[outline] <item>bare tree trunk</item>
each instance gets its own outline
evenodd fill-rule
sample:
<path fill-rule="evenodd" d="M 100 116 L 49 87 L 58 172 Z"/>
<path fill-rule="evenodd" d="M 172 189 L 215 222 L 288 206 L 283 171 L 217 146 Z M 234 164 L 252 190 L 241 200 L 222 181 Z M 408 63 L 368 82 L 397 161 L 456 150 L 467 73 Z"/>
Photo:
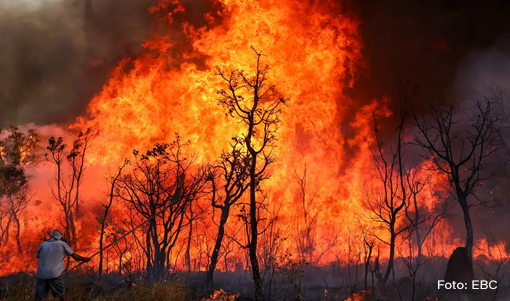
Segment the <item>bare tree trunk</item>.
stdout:
<path fill-rule="evenodd" d="M 419 221 L 419 207 L 418 207 L 416 194 L 413 195 L 413 199 L 415 210 L 415 218 L 414 222 L 412 222 L 416 236 L 417 251 L 417 255 L 416 260 L 417 267 L 420 266 L 421 262 L 422 252 L 422 245 L 423 243 L 421 239 L 420 230 L 418 225 Z M 413 284 L 414 286 L 414 281 Z"/>
<path fill-rule="evenodd" d="M 122 276 L 122 265 L 123 253 L 121 253 L 119 257 L 119 271 L 118 269 L 119 276 Z"/>
<path fill-rule="evenodd" d="M 220 103 L 229 109 L 230 115 L 243 121 L 247 127 L 246 132 L 242 136 L 249 154 L 249 180 L 250 194 L 247 215 L 243 216 L 247 234 L 247 244 L 242 248 L 247 248 L 255 287 L 255 300 L 259 301 L 264 300 L 263 286 L 257 254 L 258 240 L 258 224 L 259 220 L 256 194 L 261 182 L 268 178 L 266 167 L 275 161 L 271 151 L 266 152 L 268 148 L 275 148 L 277 139 L 276 134 L 280 120 L 280 106 L 285 105 L 288 99 L 276 95 L 275 86 L 270 86 L 266 84 L 267 79 L 266 74 L 269 69 L 268 65 L 261 67 L 260 62 L 262 53 L 251 47 L 257 55 L 256 74 L 252 77 L 240 70 L 231 72 L 229 76 L 219 69 L 219 74 L 228 84 L 228 91 L 223 89 L 217 92 L 222 96 Z M 262 161 L 258 167 L 257 159 L 260 155 Z M 249 95 L 243 96 L 241 89 L 246 91 Z M 241 81 L 244 85 L 238 85 Z"/>
<path fill-rule="evenodd" d="M 12 221 L 12 216 L 9 217 L 9 218 L 5 232 L 5 241 L 7 242 L 9 241 L 10 233 L 10 225 Z"/>
<path fill-rule="evenodd" d="M 386 284 L 393 269 L 394 262 L 395 248 L 395 244 L 396 236 L 394 233 L 394 224 L 392 227 L 392 231 L 390 241 L 390 253 L 388 261 L 388 265 L 383 279 L 383 284 Z"/>
<path fill-rule="evenodd" d="M 210 262 L 207 275 L 207 284 L 211 283 L 213 279 L 213 274 L 215 270 L 218 261 L 219 253 L 221 246 L 225 233 L 225 225 L 227 222 L 229 215 L 230 208 L 226 206 L 222 207 L 222 212 L 220 221 L 219 226 L 218 233 L 213 251 Z"/>
<path fill-rule="evenodd" d="M 69 229 L 70 235 L 70 241 L 73 245 L 76 240 L 76 230 L 74 218 L 73 213 L 71 207 L 68 212 Z"/>
<path fill-rule="evenodd" d="M 99 276 L 99 281 L 103 280 L 102 279 L 103 265 L 103 243 L 105 227 L 106 219 L 109 206 L 105 209 L 105 211 L 101 225 L 100 239 L 99 246 L 100 251 L 99 258 L 99 272 L 98 270 Z"/>
<path fill-rule="evenodd" d="M 87 148 L 87 144 L 85 144 L 83 148 L 83 150 L 81 154 L 81 160 L 79 168 L 77 172 L 76 179 L 76 187 L 75 202 L 74 200 L 75 206 L 75 213 L 77 218 L 81 217 L 80 216 L 80 201 L 79 197 L 80 189 L 81 179 L 83 172 L 84 169 L 85 155 Z"/>
<path fill-rule="evenodd" d="M 417 265 L 418 267 L 421 263 L 422 255 L 422 248 L 423 242 L 421 242 L 421 236 L 419 232 L 420 231 L 416 231 L 417 247 L 417 260 L 416 258 Z"/>
<path fill-rule="evenodd" d="M 186 264 L 188 272 L 189 273 L 191 273 L 192 268 L 191 267 L 191 253 L 190 255 L 191 249 L 191 244 L 193 229 L 193 217 L 191 217 L 191 220 L 189 226 L 189 231 L 188 236 L 187 247 L 185 256 L 186 260 Z"/>
<path fill-rule="evenodd" d="M 106 256 L 106 273 L 108 276 L 109 272 L 109 254 L 107 251 Z"/>
<path fill-rule="evenodd" d="M 473 228 L 471 219 L 469 209 L 467 202 L 465 198 L 459 200 L 463 213 L 466 232 L 466 238 L 465 247 L 471 260 L 473 259 L 473 247 L 474 243 Z"/>
<path fill-rule="evenodd" d="M 365 258 L 365 266 L 364 285 L 364 290 L 367 291 L 368 289 L 368 274 L 370 263 L 371 258 L 373 249 L 373 244 L 366 243 L 366 244 L 368 248 L 368 253 Z"/>
<path fill-rule="evenodd" d="M 466 116 L 472 119 L 472 123 L 469 129 L 457 129 L 458 120 L 453 105 L 445 110 L 441 105 L 432 108 L 432 119 L 429 123 L 424 117 L 420 122 L 415 112 L 415 121 L 421 135 L 415 135 L 415 144 L 428 150 L 438 170 L 446 174 L 451 180 L 451 189 L 456 192 L 458 202 L 463 212 L 466 231 L 466 248 L 470 259 L 472 259 L 473 244 L 474 240 L 473 233 L 473 227 L 469 211 L 468 196 L 474 193 L 476 187 L 480 186 L 495 174 L 486 174 L 486 159 L 496 152 L 500 147 L 491 145 L 493 138 L 497 136 L 497 119 L 494 118 L 490 100 L 486 98 L 486 105 L 479 101 L 476 102 L 476 110 Z M 488 202 L 477 198 L 478 203 L 486 206 Z"/>
<path fill-rule="evenodd" d="M 258 260 L 257 256 L 258 234 L 257 202 L 256 201 L 256 180 L 255 173 L 256 175 L 257 154 L 252 155 L 252 162 L 250 168 L 250 217 L 251 237 L 250 242 L 248 246 L 249 249 L 250 261 L 252 269 L 252 274 L 255 285 L 255 300 L 258 301 L 264 300 L 262 280 L 260 273 Z"/>
<path fill-rule="evenodd" d="M 22 252 L 22 248 L 20 238 L 20 231 L 21 227 L 19 218 L 18 218 L 17 214 L 13 214 L 13 217 L 16 224 L 16 244 L 17 242 L 18 251 L 21 255 Z"/>
<path fill-rule="evenodd" d="M 16 234 L 15 238 L 16 240 L 18 251 L 21 255 L 22 253 L 22 249 L 20 239 L 20 233 L 21 227 L 17 212 L 16 207 L 14 203 L 13 196 L 8 197 L 10 198 L 9 203 L 10 201 L 10 206 L 11 216 L 14 221 L 16 225 L 16 230 L 15 234 Z M 9 227 L 7 227 L 7 231 L 9 231 Z"/>
<path fill-rule="evenodd" d="M 106 221 L 110 207 L 112 206 L 114 196 L 115 188 L 116 183 L 122 173 L 123 168 L 127 165 L 127 161 L 125 161 L 123 166 L 120 167 L 116 176 L 112 178 L 109 199 L 109 203 L 103 206 L 105 210 L 102 220 L 100 222 L 101 226 L 100 235 L 100 241 L 99 245 L 100 249 L 99 268 L 99 280 L 102 281 L 103 261 L 103 246 Z M 122 255 L 119 262 L 122 263 Z M 120 270 L 120 264 L 119 266 L 119 272 Z"/>

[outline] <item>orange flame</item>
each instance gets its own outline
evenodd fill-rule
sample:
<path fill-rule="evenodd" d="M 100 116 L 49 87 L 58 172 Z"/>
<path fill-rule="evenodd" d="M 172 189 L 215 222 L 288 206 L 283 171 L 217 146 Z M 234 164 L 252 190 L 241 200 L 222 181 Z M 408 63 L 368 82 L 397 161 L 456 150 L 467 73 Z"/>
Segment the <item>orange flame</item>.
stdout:
<path fill-rule="evenodd" d="M 89 116 L 81 118 L 69 128 L 83 130 L 92 126 L 100 131 L 88 153 L 86 165 L 88 174 L 83 185 L 89 191 L 83 195 L 88 209 L 77 225 L 78 232 L 86 232 L 81 238 L 81 245 L 97 246 L 96 217 L 101 215 L 106 187 L 105 174 L 116 167 L 135 149 L 142 150 L 151 147 L 154 143 L 172 141 L 175 133 L 191 142 L 189 152 L 197 155 L 197 163 L 204 164 L 215 160 L 241 128 L 218 103 L 216 91 L 224 86 L 216 70 L 240 69 L 253 72 L 255 59 L 250 46 L 264 53 L 263 63 L 270 65 L 269 80 L 292 103 L 282 111 L 282 125 L 278 134 L 277 160 L 271 177 L 262 187 L 270 196 L 271 210 L 279 210 L 279 221 L 289 238 L 293 238 L 291 225 L 302 216 L 303 191 L 314 198 L 313 208 L 309 208 L 318 219 L 315 235 L 318 239 L 311 256 L 321 263 L 349 259 L 345 246 L 352 230 L 359 230 L 360 224 L 369 224 L 362 202 L 364 189 L 377 182 L 370 147 L 374 142 L 370 116 L 375 108 L 382 118 L 392 115 L 386 106 L 387 100 L 375 101 L 360 110 L 351 126 L 357 133 L 347 140 L 339 125 L 346 120 L 347 108 L 354 102 L 342 93 L 343 89 L 353 85 L 362 60 L 358 21 L 340 14 L 341 6 L 330 1 L 260 0 L 212 0 L 221 11 L 205 15 L 207 26 L 196 28 L 188 22 L 176 23 L 185 12 L 185 7 L 178 1 L 161 1 L 158 5 L 150 8 L 150 12 L 164 17 L 156 22 L 153 39 L 144 43 L 145 52 L 136 59 L 120 61 L 100 93 L 93 98 L 88 107 Z M 40 163 L 32 172 L 40 177 L 35 184 L 43 200 L 40 206 L 28 210 L 25 219 L 27 240 L 35 241 L 36 228 L 51 227 L 57 216 L 46 179 L 55 172 L 47 163 Z M 202 236 L 197 238 L 193 256 L 207 249 L 215 229 L 208 224 L 197 230 Z M 8 258 L 0 274 L 10 273 L 23 267 Z M 430 208 L 438 198 L 429 190 L 419 202 Z M 307 186 L 302 191 L 296 178 L 306 167 L 308 175 Z M 166 27 L 180 27 L 180 34 L 159 35 L 162 24 Z M 296 253 L 295 241 L 289 239 L 282 244 L 284 252 Z M 347 157 L 345 147 L 354 147 L 358 150 L 354 156 Z M 444 178 L 432 175 L 434 185 L 445 182 Z M 114 208 L 111 214 L 120 216 L 123 208 Z M 452 245 L 447 236 L 442 243 L 443 247 Z M 126 263 L 136 256 L 134 251 L 126 257 Z M 197 269 L 203 270 L 207 267 L 202 262 Z"/>

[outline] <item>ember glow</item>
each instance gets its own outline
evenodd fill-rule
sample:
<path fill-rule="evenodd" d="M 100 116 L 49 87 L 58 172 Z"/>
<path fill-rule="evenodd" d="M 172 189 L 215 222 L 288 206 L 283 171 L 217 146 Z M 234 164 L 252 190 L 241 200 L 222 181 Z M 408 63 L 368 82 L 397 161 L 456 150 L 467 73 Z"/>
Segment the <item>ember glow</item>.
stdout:
<path fill-rule="evenodd" d="M 85 209 L 76 222 L 78 236 L 73 247 L 84 253 L 97 251 L 99 243 L 97 220 L 103 213 L 102 205 L 108 201 L 108 181 L 125 159 L 132 159 L 132 151 L 150 149 L 154 144 L 174 141 L 176 133 L 190 143 L 185 150 L 186 156 L 195 157 L 196 168 L 215 161 L 228 146 L 233 136 L 242 134 L 242 125 L 228 115 L 227 110 L 219 104 L 217 91 L 224 88 L 225 83 L 218 75 L 218 69 L 227 71 L 237 69 L 253 72 L 256 60 L 252 47 L 264 53 L 263 64 L 269 64 L 268 80 L 291 102 L 282 111 L 276 153 L 277 162 L 271 166 L 271 177 L 261 187 L 267 194 L 270 214 L 278 214 L 279 235 L 287 238 L 278 245 L 282 253 L 298 258 L 300 222 L 311 215 L 318 221 L 313 231 L 314 245 L 309 258 L 317 264 L 326 265 L 337 260 L 347 262 L 355 252 L 347 247 L 357 239 L 352 235 L 373 224 L 368 209 L 363 204 L 364 193 L 371 187 L 379 186 L 370 148 L 374 145 L 372 114 L 375 109 L 381 118 L 392 116 L 384 100 L 375 101 L 359 110 L 351 126 L 357 133 L 348 140 L 339 125 L 346 119 L 347 108 L 357 101 L 344 95 L 342 89 L 354 85 L 359 69 L 364 68 L 357 20 L 343 14 L 341 5 L 328 1 L 260 0 L 211 0 L 218 11 L 205 14 L 206 25 L 198 28 L 186 20 L 186 8 L 178 1 L 161 1 L 160 5 L 148 9 L 155 17 L 153 38 L 144 43 L 145 52 L 133 60 L 125 59 L 118 64 L 100 93 L 93 98 L 88 106 L 88 114 L 64 129 L 51 126 L 39 128 L 43 136 L 63 136 L 68 145 L 72 145 L 73 133 L 91 128 L 99 131 L 86 155 L 85 171 L 80 198 Z M 55 227 L 59 214 L 48 183 L 55 176 L 56 168 L 44 160 L 29 167 L 36 206 L 28 207 L 23 217 L 21 232 L 26 254 L 31 255 L 40 241 L 42 231 Z M 205 208 L 204 218 L 194 224 L 191 252 L 194 270 L 206 270 L 217 229 L 219 213 L 211 209 L 208 197 L 202 197 L 197 206 Z M 427 256 L 447 256 L 463 242 L 453 240 L 447 222 L 440 222 L 425 243 L 424 251 Z M 430 184 L 419 197 L 420 207 L 432 209 L 439 200 L 438 193 L 446 189 L 447 178 L 437 173 L 423 171 L 421 177 L 430 177 Z M 0 247 L 3 258 L 0 276 L 23 270 L 34 271 L 35 259 L 29 262 L 16 260 L 15 241 Z M 187 237 L 185 228 L 172 254 L 176 269 L 185 270 L 184 247 Z M 121 225 L 129 217 L 122 201 L 114 200 L 109 225 Z M 220 259 L 217 268 L 233 270 L 238 261 L 245 266 L 245 251 L 237 248 L 227 261 Z M 107 264 L 111 270 L 118 269 L 119 254 L 110 249 Z M 231 217 L 226 231 L 233 235 L 242 225 L 238 218 Z M 135 265 L 140 250 L 119 259 L 125 264 Z M 387 259 L 387 247 L 382 244 L 376 254 Z M 346 147 L 357 149 L 354 156 L 346 156 Z M 128 237 L 123 246 L 128 247 L 136 244 Z M 306 171 L 306 186 L 299 185 Z M 424 161 L 417 169 L 430 163 Z M 363 242 L 353 248 L 363 248 Z M 263 237 L 262 244 L 270 238 Z M 381 237 L 388 235 L 381 230 Z"/>

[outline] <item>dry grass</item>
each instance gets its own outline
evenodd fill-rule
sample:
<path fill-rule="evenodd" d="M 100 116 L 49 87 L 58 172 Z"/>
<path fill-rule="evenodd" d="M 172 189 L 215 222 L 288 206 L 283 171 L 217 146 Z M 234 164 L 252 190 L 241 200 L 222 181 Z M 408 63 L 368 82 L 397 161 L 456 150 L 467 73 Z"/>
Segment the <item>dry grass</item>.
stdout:
<path fill-rule="evenodd" d="M 74 301 L 125 301 L 123 300 L 134 301 L 184 301 L 188 300 L 188 293 L 186 288 L 183 283 L 177 282 L 168 282 L 164 281 L 151 285 L 145 283 L 141 283 L 128 289 L 120 289 L 108 295 L 100 286 L 91 284 L 84 278 L 74 278 L 68 290 L 68 299 Z M 8 288 L 4 288 L 4 292 L 0 296 L 0 301 L 12 301 L 33 300 L 34 296 L 34 287 L 35 283 L 34 279 L 24 279 L 14 287 Z M 47 300 L 59 300 L 50 296 Z"/>
<path fill-rule="evenodd" d="M 182 283 L 176 282 L 161 282 L 151 286 L 144 284 L 140 284 L 133 287 L 129 290 L 125 290 L 103 297 L 90 300 L 99 301 L 118 301 L 122 300 L 159 301 L 183 301 L 187 300 L 187 292 L 186 288 Z"/>

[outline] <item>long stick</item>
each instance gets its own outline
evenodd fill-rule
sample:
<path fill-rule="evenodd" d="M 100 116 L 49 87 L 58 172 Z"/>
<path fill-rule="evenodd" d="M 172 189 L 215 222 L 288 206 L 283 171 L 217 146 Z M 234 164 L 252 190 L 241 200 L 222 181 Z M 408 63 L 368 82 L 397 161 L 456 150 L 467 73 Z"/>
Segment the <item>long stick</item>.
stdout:
<path fill-rule="evenodd" d="M 182 191 L 182 187 L 184 186 L 184 182 L 185 174 L 181 174 L 179 181 L 179 185 L 176 192 L 173 197 L 171 202 L 163 207 L 161 210 L 155 213 L 147 219 L 140 224 L 109 244 L 92 255 L 91 254 L 90 258 L 97 256 L 100 252 L 108 249 L 114 245 L 120 240 L 137 230 L 148 222 L 153 219 L 158 215 L 164 212 L 168 208 L 173 205 L 176 204 L 181 197 Z M 81 262 L 68 270 L 64 273 L 71 271 L 84 264 L 86 262 Z"/>

